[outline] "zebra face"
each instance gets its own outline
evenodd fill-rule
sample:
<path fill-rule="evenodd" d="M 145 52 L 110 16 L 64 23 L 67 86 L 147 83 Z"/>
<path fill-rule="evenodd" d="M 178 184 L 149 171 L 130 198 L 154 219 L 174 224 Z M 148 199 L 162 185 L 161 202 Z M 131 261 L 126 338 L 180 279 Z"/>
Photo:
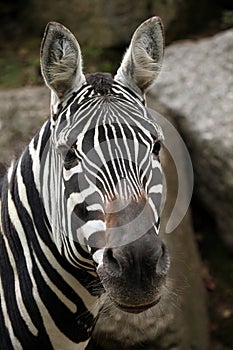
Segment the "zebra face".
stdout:
<path fill-rule="evenodd" d="M 161 299 L 162 288 L 169 266 L 168 250 L 158 236 L 161 197 L 162 193 L 162 172 L 159 160 L 159 152 L 163 139 L 163 135 L 161 129 L 149 114 L 144 104 L 143 93 L 153 82 L 160 68 L 163 54 L 163 38 L 160 20 L 156 17 L 143 23 L 134 34 L 130 46 L 114 79 L 105 74 L 98 74 L 85 77 L 82 72 L 81 55 L 78 43 L 69 31 L 57 23 L 50 23 L 47 28 L 42 48 L 41 65 L 44 78 L 52 93 L 51 116 L 51 146 L 49 150 L 52 161 L 51 170 L 53 181 L 53 203 L 47 211 L 52 223 L 54 240 L 59 250 L 69 262 L 76 266 L 91 270 L 95 269 L 106 292 L 118 307 L 129 312 L 141 312 L 155 304 Z"/>

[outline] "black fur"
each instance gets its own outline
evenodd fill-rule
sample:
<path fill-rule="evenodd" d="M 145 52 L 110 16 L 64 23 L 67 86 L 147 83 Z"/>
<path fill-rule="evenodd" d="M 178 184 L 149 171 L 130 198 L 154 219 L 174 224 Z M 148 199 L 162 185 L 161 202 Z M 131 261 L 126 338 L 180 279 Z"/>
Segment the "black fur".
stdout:
<path fill-rule="evenodd" d="M 112 75 L 109 73 L 93 73 L 95 74 L 90 74 L 86 75 L 86 80 L 88 84 L 92 85 L 96 94 L 105 95 L 109 94 L 111 91 L 112 85 L 114 81 Z"/>

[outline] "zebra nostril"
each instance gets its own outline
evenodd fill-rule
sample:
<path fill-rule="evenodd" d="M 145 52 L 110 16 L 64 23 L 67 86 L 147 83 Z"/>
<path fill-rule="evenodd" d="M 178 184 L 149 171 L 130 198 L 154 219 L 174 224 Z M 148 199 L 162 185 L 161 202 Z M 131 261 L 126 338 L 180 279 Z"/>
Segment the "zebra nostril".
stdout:
<path fill-rule="evenodd" d="M 108 274 L 109 274 L 113 277 L 120 277 L 120 276 L 122 273 L 122 269 L 120 264 L 116 257 L 114 256 L 114 252 L 112 248 L 106 248 L 104 253 L 104 257 L 103 262 L 104 262 L 104 266 Z"/>
<path fill-rule="evenodd" d="M 168 251 L 164 243 L 162 243 L 161 248 L 161 252 L 157 262 L 156 269 L 156 273 L 159 275 L 166 275 L 169 269 L 170 265 L 170 261 Z"/>

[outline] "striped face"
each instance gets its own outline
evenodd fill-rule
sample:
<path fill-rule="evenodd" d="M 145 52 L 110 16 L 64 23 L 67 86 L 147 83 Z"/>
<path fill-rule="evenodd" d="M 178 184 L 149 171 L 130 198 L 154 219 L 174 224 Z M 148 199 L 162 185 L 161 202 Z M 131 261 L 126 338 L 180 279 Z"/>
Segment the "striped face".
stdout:
<path fill-rule="evenodd" d="M 108 74 L 99 73 L 85 77 L 82 71 L 81 51 L 78 42 L 68 30 L 59 24 L 50 22 L 46 30 L 41 52 L 41 68 L 46 84 L 50 87 L 52 96 L 51 137 L 41 181 L 45 209 L 52 227 L 53 238 L 60 253 L 73 265 L 96 272 L 106 292 L 118 307 L 130 312 L 140 312 L 157 303 L 160 298 L 161 287 L 169 267 L 169 257 L 165 246 L 158 236 L 160 208 L 162 188 L 162 175 L 159 159 L 159 152 L 163 138 L 161 129 L 152 118 L 145 107 L 143 98 L 145 90 L 153 83 L 160 69 L 163 56 L 163 31 L 160 19 L 155 17 L 143 23 L 135 32 L 129 47 L 113 80 Z"/>
<path fill-rule="evenodd" d="M 153 226 L 158 234 L 162 183 L 162 175 L 159 160 L 159 151 L 163 137 L 161 129 L 150 116 L 141 99 L 118 83 L 114 82 L 106 75 L 89 77 L 93 85 L 85 84 L 78 92 L 74 93 L 68 102 L 59 111 L 52 127 L 52 149 L 53 179 L 57 183 L 52 193 L 56 198 L 55 204 L 59 203 L 59 210 L 54 206 L 54 217 L 60 216 L 54 223 L 55 238 L 62 235 L 63 245 L 59 247 L 74 264 L 77 255 L 75 251 L 76 242 L 87 247 L 90 251 L 94 248 L 104 248 L 107 244 L 116 224 L 114 217 L 121 216 L 122 221 L 121 230 L 127 229 L 133 231 L 124 241 L 133 241 L 141 237 Z M 132 203 L 140 203 L 137 210 L 131 211 Z M 115 244 L 122 244 L 121 237 L 115 237 Z M 101 80 L 103 85 L 96 90 L 95 86 Z M 71 248 L 70 237 L 74 242 Z"/>

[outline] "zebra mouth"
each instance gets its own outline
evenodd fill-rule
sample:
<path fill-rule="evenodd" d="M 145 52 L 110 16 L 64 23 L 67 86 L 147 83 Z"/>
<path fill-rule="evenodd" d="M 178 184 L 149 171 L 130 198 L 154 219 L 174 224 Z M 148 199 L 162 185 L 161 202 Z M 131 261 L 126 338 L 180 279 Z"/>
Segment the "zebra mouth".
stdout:
<path fill-rule="evenodd" d="M 126 305 L 119 303 L 115 301 L 114 302 L 118 308 L 125 312 L 130 313 L 140 313 L 145 311 L 154 306 L 160 302 L 161 297 L 159 297 L 151 303 L 142 305 Z"/>

